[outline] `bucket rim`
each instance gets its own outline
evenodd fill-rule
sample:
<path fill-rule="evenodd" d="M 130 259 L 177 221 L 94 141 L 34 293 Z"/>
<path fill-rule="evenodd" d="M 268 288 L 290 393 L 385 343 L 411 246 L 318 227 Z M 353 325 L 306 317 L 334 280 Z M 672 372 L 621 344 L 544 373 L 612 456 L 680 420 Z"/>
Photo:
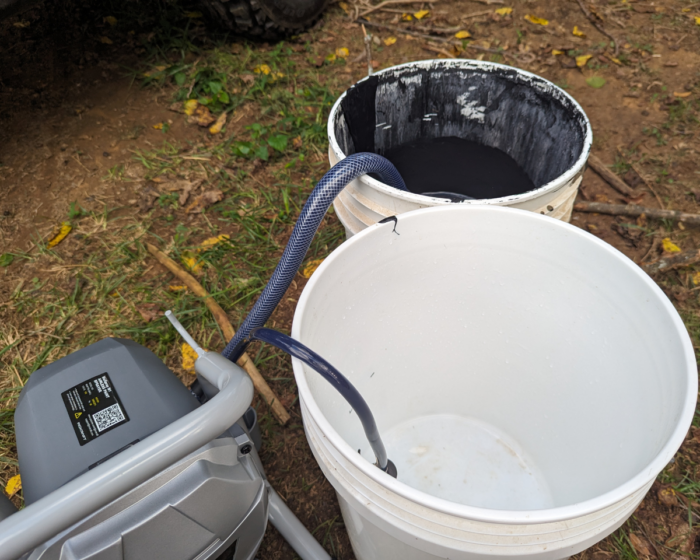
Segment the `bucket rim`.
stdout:
<path fill-rule="evenodd" d="M 393 66 L 375 72 L 373 76 L 384 74 L 403 68 L 414 67 L 429 67 L 438 65 L 485 70 L 489 72 L 504 70 L 512 71 L 542 86 L 555 95 L 566 99 L 581 116 L 586 129 L 581 153 L 576 161 L 562 174 L 538 188 L 520 194 L 488 199 L 466 200 L 455 203 L 448 199 L 401 191 L 367 175 L 363 175 L 359 179 L 374 189 L 399 199 L 420 204 L 430 203 L 434 204 L 493 205 L 497 206 L 525 202 L 562 188 L 583 171 L 592 148 L 593 133 L 589 118 L 578 102 L 564 90 L 549 80 L 530 72 L 505 64 L 469 59 L 426 59 Z M 334 129 L 334 120 L 343 100 L 352 87 L 367 80 L 370 76 L 366 76 L 342 93 L 332 106 L 327 122 L 327 135 L 330 149 L 339 162 L 347 157 L 339 146 Z"/>
<path fill-rule="evenodd" d="M 360 456 L 337 432 L 322 413 L 311 392 L 304 373 L 304 363 L 292 357 L 293 370 L 300 396 L 312 417 L 332 446 L 340 452 L 345 459 L 375 483 L 396 494 L 419 505 L 448 515 L 487 523 L 525 525 L 551 523 L 577 518 L 605 509 L 623 500 L 653 481 L 674 456 L 684 440 L 694 417 L 698 394 L 697 364 L 693 345 L 683 321 L 672 303 L 651 277 L 619 250 L 580 228 L 550 217 L 515 208 L 484 205 L 463 206 L 456 204 L 417 209 L 401 214 L 402 221 L 415 219 L 430 212 L 459 212 L 516 213 L 521 219 L 547 220 L 551 226 L 586 239 L 601 250 L 617 258 L 655 294 L 672 321 L 683 348 L 684 360 L 687 365 L 687 392 L 674 429 L 666 442 L 654 457 L 635 475 L 626 482 L 601 495 L 575 504 L 539 510 L 497 510 L 466 505 L 433 496 L 394 479 Z M 304 288 L 297 304 L 292 325 L 292 337 L 301 341 L 302 316 L 311 293 L 325 271 L 347 249 L 386 224 L 374 224 L 354 235 L 331 253 L 316 270 Z"/>

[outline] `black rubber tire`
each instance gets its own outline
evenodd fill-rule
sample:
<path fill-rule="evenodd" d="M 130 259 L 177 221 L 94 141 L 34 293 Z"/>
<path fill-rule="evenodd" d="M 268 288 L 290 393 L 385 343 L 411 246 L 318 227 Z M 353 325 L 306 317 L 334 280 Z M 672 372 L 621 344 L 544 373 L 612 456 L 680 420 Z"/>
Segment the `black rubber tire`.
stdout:
<path fill-rule="evenodd" d="M 329 0 L 200 0 L 201 4 L 209 13 L 213 21 L 221 27 L 247 37 L 273 41 L 289 35 L 301 32 L 315 23 L 320 17 L 328 4 Z"/>

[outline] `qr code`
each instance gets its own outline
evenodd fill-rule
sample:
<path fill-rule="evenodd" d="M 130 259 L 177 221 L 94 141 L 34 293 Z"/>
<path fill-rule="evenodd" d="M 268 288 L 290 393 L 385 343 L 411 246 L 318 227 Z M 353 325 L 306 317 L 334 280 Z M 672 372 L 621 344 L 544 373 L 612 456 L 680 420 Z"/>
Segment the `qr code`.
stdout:
<path fill-rule="evenodd" d="M 118 403 L 111 406 L 103 410 L 93 414 L 92 417 L 96 425 L 99 432 L 101 432 L 126 419 Z"/>

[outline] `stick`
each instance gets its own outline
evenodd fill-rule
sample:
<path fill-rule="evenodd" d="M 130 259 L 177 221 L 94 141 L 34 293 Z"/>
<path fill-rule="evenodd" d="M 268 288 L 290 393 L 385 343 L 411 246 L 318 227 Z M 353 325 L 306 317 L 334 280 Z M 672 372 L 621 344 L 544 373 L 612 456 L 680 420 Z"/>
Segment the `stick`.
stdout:
<path fill-rule="evenodd" d="M 613 41 L 614 47 L 614 56 L 617 57 L 619 53 L 618 43 L 615 37 L 608 32 L 597 22 L 595 18 L 585 7 L 582 0 L 576 0 L 580 8 L 591 24 L 602 34 L 606 36 Z"/>
<path fill-rule="evenodd" d="M 652 187 L 650 183 L 640 171 L 633 163 L 631 167 L 637 174 L 644 183 L 645 185 L 655 197 L 661 208 L 664 209 L 665 207 L 660 197 L 657 193 Z"/>
<path fill-rule="evenodd" d="M 649 218 L 662 219 L 668 219 L 676 221 L 681 221 L 687 224 L 696 225 L 700 225 L 700 214 L 691 214 L 678 211 L 666 210 L 649 208 L 636 205 L 629 205 L 611 204 L 595 202 L 579 202 L 574 205 L 574 210 L 581 212 L 596 213 L 634 217 L 638 217 L 644 214 Z"/>
<path fill-rule="evenodd" d="M 420 0 L 386 0 L 382 2 L 359 14 L 360 17 L 371 13 L 384 7 L 389 5 L 406 4 L 415 4 L 420 3 Z M 430 3 L 438 2 L 440 0 L 434 0 Z"/>
<path fill-rule="evenodd" d="M 646 264 L 642 264 L 642 269 L 650 275 L 661 272 L 666 272 L 673 269 L 684 266 L 688 266 L 700 261 L 700 250 L 695 249 L 676 254 L 672 256 L 660 259 L 651 263 Z"/>
<path fill-rule="evenodd" d="M 203 298 L 205 304 L 212 314 L 220 327 L 227 341 L 234 337 L 235 332 L 225 312 L 214 299 L 195 278 L 184 270 L 176 263 L 153 245 L 146 243 L 147 250 L 164 266 L 190 289 L 196 295 Z M 252 379 L 255 388 L 269 406 L 277 420 L 284 426 L 289 420 L 290 416 L 248 355 L 244 353 L 238 361 L 238 365 L 244 369 Z"/>
<path fill-rule="evenodd" d="M 444 43 L 453 42 L 449 39 L 417 32 L 391 25 L 372 22 L 358 19 L 355 23 L 362 24 L 369 27 L 373 27 L 381 29 L 386 29 L 390 31 L 393 31 L 398 34 L 405 34 Z"/>
<path fill-rule="evenodd" d="M 371 45 L 372 36 L 367 33 L 364 23 L 361 26 L 364 37 L 365 52 L 367 61 L 368 76 L 372 76 L 373 72 Z"/>
<path fill-rule="evenodd" d="M 633 197 L 637 196 L 635 190 L 630 187 L 621 179 L 610 170 L 597 156 L 590 154 L 588 161 L 592 169 L 612 187 L 619 192 L 629 197 Z"/>

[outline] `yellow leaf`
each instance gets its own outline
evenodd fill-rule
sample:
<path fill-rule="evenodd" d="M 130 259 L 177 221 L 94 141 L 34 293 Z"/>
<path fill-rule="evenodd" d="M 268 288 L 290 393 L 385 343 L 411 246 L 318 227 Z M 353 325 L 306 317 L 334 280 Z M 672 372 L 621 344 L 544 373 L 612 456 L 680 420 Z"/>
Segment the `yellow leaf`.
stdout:
<path fill-rule="evenodd" d="M 182 257 L 182 261 L 185 266 L 192 272 L 196 273 L 200 271 L 203 267 L 204 263 L 191 253 L 189 252 L 184 252 Z"/>
<path fill-rule="evenodd" d="M 347 3 L 345 2 L 339 2 L 339 7 L 347 14 L 349 14 L 349 7 Z"/>
<path fill-rule="evenodd" d="M 52 234 L 52 237 L 48 243 L 48 248 L 52 248 L 59 244 L 70 232 L 73 229 L 69 222 L 63 222 L 56 228 Z"/>
<path fill-rule="evenodd" d="M 513 8 L 509 7 L 504 7 L 502 8 L 496 9 L 495 12 L 497 15 L 504 16 L 511 14 L 513 10 Z"/>
<path fill-rule="evenodd" d="M 390 46 L 396 43 L 397 42 L 397 38 L 392 36 L 387 38 L 383 41 L 386 46 Z"/>
<path fill-rule="evenodd" d="M 185 14 L 184 14 L 186 17 L 194 19 L 203 17 L 203 15 L 201 12 L 197 11 L 193 11 L 189 12 L 185 12 Z"/>
<path fill-rule="evenodd" d="M 681 252 L 681 251 L 680 247 L 673 243 L 670 239 L 671 238 L 664 238 L 662 241 L 663 250 L 666 252 L 670 253 L 677 252 Z"/>
<path fill-rule="evenodd" d="M 323 261 L 325 259 L 318 259 L 309 261 L 303 271 L 303 275 L 306 279 L 310 278 Z"/>
<path fill-rule="evenodd" d="M 185 291 L 187 290 L 187 286 L 183 285 L 169 285 L 168 288 L 169 291 L 174 292 Z"/>
<path fill-rule="evenodd" d="M 182 368 L 186 370 L 194 370 L 195 365 L 198 355 L 194 349 L 190 345 L 186 343 L 182 343 L 181 348 Z"/>
<path fill-rule="evenodd" d="M 409 14 L 405 13 L 403 14 L 401 19 L 404 21 L 411 21 L 413 20 L 413 16 Z"/>
<path fill-rule="evenodd" d="M 617 65 L 622 65 L 622 62 L 618 59 L 614 57 L 610 56 L 607 57 L 611 60 L 611 61 Z"/>
<path fill-rule="evenodd" d="M 113 44 L 113 41 L 107 37 L 106 36 L 102 36 L 101 35 L 100 40 L 101 43 L 110 45 Z"/>
<path fill-rule="evenodd" d="M 30 22 L 26 21 L 20 21 L 13 23 L 13 26 L 19 28 L 25 28 L 30 26 Z"/>
<path fill-rule="evenodd" d="M 691 92 L 674 92 L 674 96 L 680 98 L 684 98 L 688 97 L 693 93 Z"/>
<path fill-rule="evenodd" d="M 428 10 L 421 10 L 412 14 L 414 17 L 419 20 L 424 18 L 425 17 L 430 15 L 430 11 Z"/>
<path fill-rule="evenodd" d="M 269 75 L 271 72 L 271 68 L 266 64 L 261 64 L 263 65 L 256 66 L 253 71 L 256 73 L 260 74 Z"/>
<path fill-rule="evenodd" d="M 196 110 L 198 105 L 198 101 L 195 99 L 190 99 L 184 103 L 184 113 L 189 116 L 192 116 Z"/>
<path fill-rule="evenodd" d="M 683 8 L 682 7 L 681 12 L 686 13 L 691 11 L 691 8 Z"/>
<path fill-rule="evenodd" d="M 572 33 L 573 35 L 581 38 L 585 38 L 586 37 L 585 33 L 581 31 L 578 27 L 579 26 L 574 26 Z"/>
<path fill-rule="evenodd" d="M 216 121 L 209 129 L 210 134 L 214 135 L 220 133 L 227 120 L 227 113 L 223 111 L 219 116 Z"/>
<path fill-rule="evenodd" d="M 349 50 L 345 47 L 341 47 L 341 48 L 336 49 L 335 53 L 338 58 L 345 58 L 350 55 L 349 54 Z"/>
<path fill-rule="evenodd" d="M 103 18 L 103 20 L 104 22 L 112 26 L 116 25 L 116 24 L 118 20 L 113 16 L 107 16 Z"/>
<path fill-rule="evenodd" d="M 230 239 L 230 235 L 223 234 L 218 236 L 209 238 L 202 242 L 197 249 L 198 252 L 205 251 L 210 249 L 222 241 L 226 241 Z"/>
<path fill-rule="evenodd" d="M 582 68 L 583 68 L 592 57 L 592 55 L 583 55 L 576 57 L 576 63 L 577 67 Z"/>
<path fill-rule="evenodd" d="M 695 23 L 700 26 L 700 16 L 694 16 Z"/>
<path fill-rule="evenodd" d="M 460 31 L 455 34 L 455 38 L 460 39 L 465 39 L 471 37 L 471 35 L 468 31 L 464 30 Z"/>
<path fill-rule="evenodd" d="M 692 275 L 692 280 L 694 285 L 700 285 L 700 272 L 696 272 L 696 273 Z"/>
<path fill-rule="evenodd" d="M 17 493 L 22 488 L 22 484 L 20 475 L 19 474 L 10 478 L 7 483 L 5 488 L 5 492 L 9 498 Z"/>
<path fill-rule="evenodd" d="M 330 62 L 334 62 L 336 59 L 337 58 L 335 54 L 333 53 L 329 53 L 325 58 L 326 60 Z"/>
<path fill-rule="evenodd" d="M 162 130 L 163 128 L 163 123 L 161 122 L 162 123 L 158 123 L 154 125 L 153 124 L 153 128 L 157 130 Z"/>
<path fill-rule="evenodd" d="M 538 25 L 547 26 L 549 23 L 549 21 L 543 18 L 540 18 L 529 14 L 524 16 L 524 19 L 529 22 Z"/>
<path fill-rule="evenodd" d="M 556 49 L 553 49 L 551 52 L 551 54 L 556 56 L 565 54 L 564 51 Z"/>

